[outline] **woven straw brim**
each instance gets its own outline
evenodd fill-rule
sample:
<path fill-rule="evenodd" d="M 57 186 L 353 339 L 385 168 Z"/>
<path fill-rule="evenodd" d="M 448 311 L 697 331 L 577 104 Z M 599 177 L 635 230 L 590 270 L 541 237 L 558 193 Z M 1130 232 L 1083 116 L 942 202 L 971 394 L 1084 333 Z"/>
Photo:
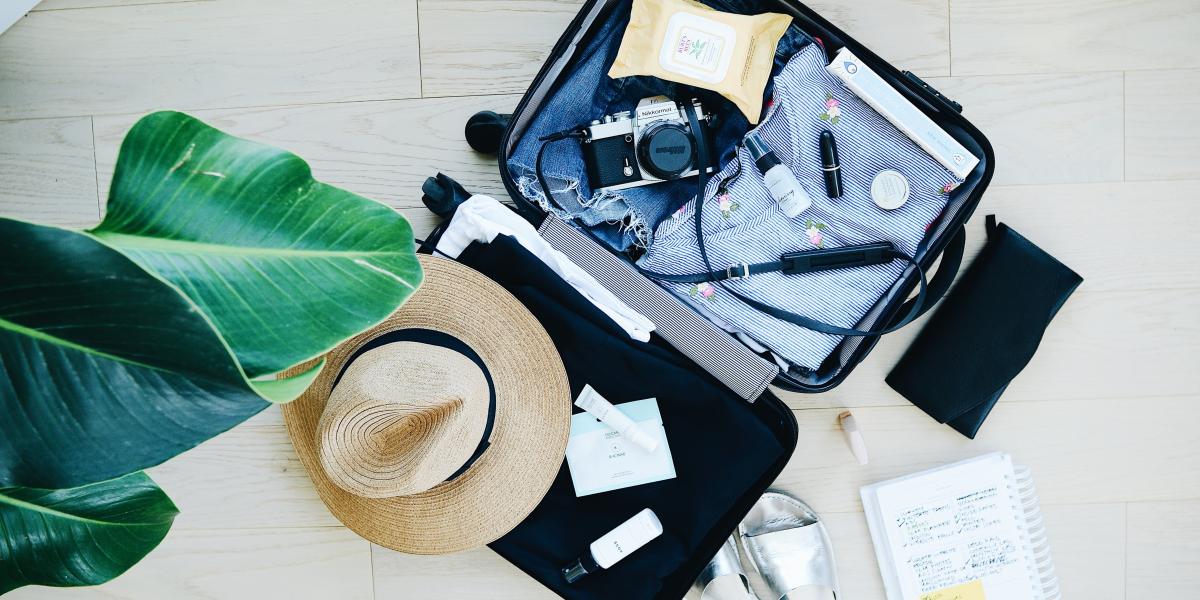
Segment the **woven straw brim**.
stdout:
<path fill-rule="evenodd" d="M 489 387 L 484 374 L 473 360 L 455 350 L 434 345 L 403 341 L 386 344 L 358 356 L 348 365 L 327 400 L 317 430 L 319 456 L 325 475 L 336 485 L 358 496 L 378 498 L 408 495 L 426 491 L 451 477 L 470 459 L 484 434 L 489 410 Z"/>
<path fill-rule="evenodd" d="M 568 438 L 572 411 L 569 385 L 563 363 L 549 335 L 528 310 L 506 290 L 483 275 L 454 261 L 419 255 L 425 274 L 424 283 L 396 313 L 374 328 L 337 347 L 326 356 L 327 364 L 312 386 L 300 398 L 282 407 L 290 438 L 321 499 L 337 519 L 369 541 L 401 552 L 416 554 L 442 554 L 474 548 L 498 539 L 522 521 L 543 498 L 560 469 Z M 496 412 L 490 447 L 469 469 L 454 479 L 415 495 L 373 499 L 354 495 L 328 480 L 318 456 L 317 426 L 336 377 L 349 357 L 370 340 L 389 331 L 412 328 L 434 330 L 457 338 L 474 350 L 488 367 L 496 395 Z"/>

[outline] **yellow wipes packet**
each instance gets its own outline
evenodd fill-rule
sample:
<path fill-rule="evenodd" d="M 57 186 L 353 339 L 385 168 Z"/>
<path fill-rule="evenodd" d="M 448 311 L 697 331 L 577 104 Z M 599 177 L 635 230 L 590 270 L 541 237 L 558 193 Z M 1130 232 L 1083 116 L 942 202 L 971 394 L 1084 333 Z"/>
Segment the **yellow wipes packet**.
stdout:
<path fill-rule="evenodd" d="M 734 103 L 754 125 L 762 111 L 762 98 L 773 64 L 776 47 L 792 21 L 790 16 L 774 13 L 749 16 L 720 12 L 692 0 L 634 0 L 630 19 L 616 57 L 608 75 L 615 78 L 639 75 L 647 75 L 716 91 Z"/>

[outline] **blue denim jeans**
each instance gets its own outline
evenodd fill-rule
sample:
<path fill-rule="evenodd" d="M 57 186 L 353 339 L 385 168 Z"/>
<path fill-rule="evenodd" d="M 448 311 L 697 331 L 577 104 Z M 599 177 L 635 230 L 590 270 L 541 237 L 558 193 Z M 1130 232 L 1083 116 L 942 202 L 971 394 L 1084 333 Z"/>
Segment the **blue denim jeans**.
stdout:
<path fill-rule="evenodd" d="M 617 191 L 594 191 L 588 181 L 581 151 L 576 141 L 559 141 L 546 148 L 542 170 L 553 198 L 549 201 L 545 198 L 534 167 L 542 136 L 585 126 L 592 120 L 618 111 L 633 110 L 640 99 L 662 94 L 681 101 L 699 98 L 706 109 L 717 116 L 713 139 L 722 165 L 731 157 L 736 143 L 750 127 L 747 118 L 730 103 L 711 92 L 650 77 L 609 78 L 607 74 L 618 49 L 629 18 L 631 0 L 619 4 L 574 62 L 554 93 L 543 104 L 508 160 L 508 167 L 523 195 L 559 217 L 590 230 L 600 239 L 618 251 L 651 245 L 654 230 L 661 221 L 696 195 L 696 178 L 690 178 Z M 777 49 L 776 73 L 788 58 L 810 43 L 811 39 L 796 26 L 788 30 Z M 755 14 L 762 12 L 762 3 L 751 0 L 705 0 L 706 4 L 728 12 Z"/>

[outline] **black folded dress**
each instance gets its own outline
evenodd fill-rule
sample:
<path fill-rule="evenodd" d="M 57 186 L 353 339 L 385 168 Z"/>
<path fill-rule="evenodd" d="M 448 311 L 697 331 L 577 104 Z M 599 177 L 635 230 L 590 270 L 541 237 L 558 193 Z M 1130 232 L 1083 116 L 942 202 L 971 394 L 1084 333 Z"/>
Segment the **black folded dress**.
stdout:
<path fill-rule="evenodd" d="M 744 496 L 786 452 L 757 412 L 768 407 L 744 401 L 655 336 L 650 343 L 637 341 L 510 236 L 498 236 L 491 244 L 472 243 L 457 259 L 493 279 L 519 299 L 544 326 L 560 352 L 575 398 L 587 384 L 615 404 L 652 397 L 657 398 L 677 474 L 673 479 L 577 498 L 565 463 L 547 495 L 527 519 L 489 547 L 563 597 L 584 600 L 642 600 L 658 597 L 663 589 L 684 589 L 690 582 L 675 581 L 684 563 L 712 558 L 712 551 L 703 552 L 718 534 L 722 539 L 729 533 L 720 524 Z M 608 569 L 568 585 L 559 571 L 586 551 L 590 543 L 646 507 L 654 510 L 664 525 L 664 534 Z"/>
<path fill-rule="evenodd" d="M 993 215 L 987 217 L 988 242 L 886 379 L 889 385 L 939 422 L 947 424 L 972 439 L 1011 380 L 1024 368 L 1036 351 L 1051 320 L 1083 278 L 1006 225 L 996 223 Z"/>

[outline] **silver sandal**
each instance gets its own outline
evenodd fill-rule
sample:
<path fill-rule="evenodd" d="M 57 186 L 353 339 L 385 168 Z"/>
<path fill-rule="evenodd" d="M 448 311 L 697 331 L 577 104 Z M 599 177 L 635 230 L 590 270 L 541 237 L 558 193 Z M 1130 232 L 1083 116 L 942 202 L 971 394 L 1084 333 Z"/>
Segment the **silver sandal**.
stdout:
<path fill-rule="evenodd" d="M 750 586 L 748 578 L 741 564 L 735 537 L 731 535 L 725 542 L 691 587 L 691 596 L 698 600 L 757 600 Z"/>
<path fill-rule="evenodd" d="M 763 579 L 773 595 L 772 600 L 779 600 L 798 589 L 808 587 L 825 588 L 836 599 L 841 598 L 830 536 L 818 515 L 805 503 L 787 494 L 769 491 L 758 500 L 739 524 L 738 532 L 749 559 Z"/>

